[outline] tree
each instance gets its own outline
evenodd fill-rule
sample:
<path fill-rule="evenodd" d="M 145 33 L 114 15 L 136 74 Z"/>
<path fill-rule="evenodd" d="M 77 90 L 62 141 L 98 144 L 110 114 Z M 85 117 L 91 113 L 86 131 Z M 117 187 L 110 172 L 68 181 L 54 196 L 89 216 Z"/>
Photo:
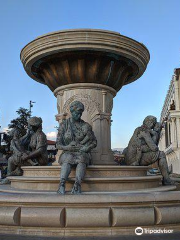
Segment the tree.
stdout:
<path fill-rule="evenodd" d="M 18 128 L 20 132 L 20 137 L 24 135 L 26 132 L 26 131 L 28 124 L 28 120 L 31 116 L 31 111 L 25 108 L 20 107 L 17 111 L 18 117 L 12 120 L 11 121 L 9 125 L 8 124 L 9 131 L 13 128 Z M 6 157 L 7 160 L 11 155 L 12 153 L 10 149 L 11 137 L 7 134 L 4 133 L 3 139 L 6 144 L 1 146 L 0 147 L 0 152 L 4 154 Z"/>
<path fill-rule="evenodd" d="M 31 116 L 31 111 L 25 108 L 20 107 L 17 111 L 18 117 L 12 120 L 11 121 L 9 125 L 8 124 L 9 131 L 13 128 L 18 128 L 20 132 L 20 137 L 24 135 L 26 132 L 26 131 L 28 124 L 28 120 Z M 4 135 L 3 139 L 6 144 L 0 147 L 0 152 L 6 155 L 6 156 L 10 156 L 10 146 L 11 138 L 8 134 L 4 134 Z"/>
<path fill-rule="evenodd" d="M 28 120 L 31 116 L 31 114 L 30 110 L 29 110 L 25 108 L 20 107 L 16 112 L 17 112 L 18 116 L 16 119 L 11 120 L 10 124 L 8 125 L 9 129 L 14 128 L 18 128 L 20 131 L 21 135 L 24 135 L 26 133 L 26 129 L 28 125 Z"/>

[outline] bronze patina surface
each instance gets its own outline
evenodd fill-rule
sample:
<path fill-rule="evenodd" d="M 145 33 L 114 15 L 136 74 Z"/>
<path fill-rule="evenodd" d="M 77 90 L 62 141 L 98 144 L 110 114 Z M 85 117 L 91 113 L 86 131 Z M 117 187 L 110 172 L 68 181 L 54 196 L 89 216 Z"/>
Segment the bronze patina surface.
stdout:
<path fill-rule="evenodd" d="M 35 80 L 47 85 L 52 91 L 61 86 L 74 83 L 94 83 L 106 85 L 113 88 L 117 91 L 121 89 L 122 86 L 132 82 L 141 77 L 145 70 L 150 58 L 149 52 L 144 45 L 132 39 L 115 32 L 103 30 L 89 29 L 76 29 L 74 30 L 66 30 L 49 33 L 39 37 L 28 44 L 21 50 L 21 60 L 28 75 Z"/>
<path fill-rule="evenodd" d="M 91 126 L 87 123 L 82 120 L 81 117 L 84 110 L 84 106 L 80 101 L 75 101 L 70 105 L 71 117 L 63 121 L 60 126 L 58 133 L 57 140 L 56 144 L 58 149 L 63 151 L 60 157 L 59 161 L 61 165 L 60 185 L 57 193 L 64 194 L 65 192 L 65 184 L 70 174 L 73 167 L 76 167 L 76 178 L 74 186 L 71 192 L 76 194 L 81 193 L 81 183 L 84 178 L 86 170 L 86 166 L 90 165 L 91 159 L 91 150 L 97 146 L 97 141 Z"/>

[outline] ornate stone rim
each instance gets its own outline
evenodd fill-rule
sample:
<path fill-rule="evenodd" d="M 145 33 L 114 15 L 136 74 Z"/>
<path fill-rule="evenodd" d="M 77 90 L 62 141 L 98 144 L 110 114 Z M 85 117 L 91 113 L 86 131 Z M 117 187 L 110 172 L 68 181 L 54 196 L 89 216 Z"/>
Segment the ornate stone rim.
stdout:
<path fill-rule="evenodd" d="M 89 88 L 98 89 L 102 89 L 110 92 L 113 96 L 114 97 L 115 97 L 117 92 L 116 91 L 114 88 L 101 84 L 91 83 L 73 83 L 75 84 L 70 84 L 64 85 L 55 89 L 54 92 L 54 94 L 57 98 L 57 96 L 59 93 L 59 92 L 68 90 L 79 89 L 85 88 L 85 89 Z"/>
<path fill-rule="evenodd" d="M 150 169 L 150 167 L 148 166 L 127 166 L 111 165 L 105 165 L 107 166 L 101 165 L 90 165 L 86 168 L 93 171 L 99 171 L 99 169 L 106 170 L 107 168 L 111 170 L 111 171 L 116 170 L 116 171 L 119 170 L 125 171 L 128 170 L 137 171 L 141 171 L 142 169 L 142 171 Z M 60 171 L 61 167 L 61 166 L 57 165 L 59 166 L 32 166 L 34 167 L 30 166 L 23 166 L 22 169 L 25 170 L 32 171 L 37 170 L 39 171 L 41 169 L 50 171 L 48 170 L 55 170 L 55 172 L 58 168 Z"/>
<path fill-rule="evenodd" d="M 100 51 L 109 53 L 124 57 L 131 60 L 138 66 L 139 70 L 133 81 L 141 77 L 145 70 L 150 58 L 149 50 L 141 43 L 128 37 L 124 36 L 119 33 L 106 30 L 90 29 L 72 29 L 70 30 L 66 30 L 58 31 L 46 34 L 39 37 L 27 44 L 22 50 L 20 56 L 22 62 L 25 70 L 30 77 L 39 82 L 44 83 L 32 74 L 32 70 L 31 70 L 34 63 L 43 58 L 54 54 L 71 50 L 71 51 L 84 50 Z"/>
<path fill-rule="evenodd" d="M 112 183 L 119 182 L 127 182 L 125 183 L 134 182 L 140 182 L 144 180 L 144 181 L 148 182 L 152 182 L 157 181 L 162 179 L 162 177 L 158 175 L 156 176 L 143 176 L 123 177 L 106 178 L 91 178 L 89 177 L 84 179 L 83 181 L 86 182 L 94 182 L 92 183 L 98 182 L 103 183 L 108 181 Z M 45 183 L 43 182 L 59 183 L 59 177 L 53 177 L 49 178 L 45 177 L 38 178 L 40 177 L 33 177 L 17 176 L 19 177 L 13 176 L 8 176 L 10 177 L 6 177 L 12 182 L 24 182 L 29 183 L 27 182 L 35 183 L 33 182 L 38 183 L 40 182 Z M 75 178 L 76 177 L 72 177 L 67 180 L 70 182 L 74 182 Z M 20 189 L 22 188 L 17 188 Z M 32 190 L 34 190 L 33 188 Z"/>

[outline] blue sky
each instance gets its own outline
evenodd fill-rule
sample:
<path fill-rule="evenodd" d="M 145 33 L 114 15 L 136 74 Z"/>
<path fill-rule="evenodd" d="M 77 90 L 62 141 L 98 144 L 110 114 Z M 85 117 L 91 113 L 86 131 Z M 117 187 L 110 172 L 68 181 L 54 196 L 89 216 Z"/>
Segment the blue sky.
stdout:
<path fill-rule="evenodd" d="M 175 68 L 180 67 L 180 0 L 50 0 L 1 0 L 0 15 L 0 72 L 0 120 L 1 130 L 7 126 L 11 119 L 16 118 L 16 110 L 20 107 L 28 108 L 30 99 L 36 102 L 33 109 L 33 115 L 41 116 L 44 120 L 43 124 L 44 130 L 49 136 L 53 134 L 57 125 L 54 115 L 57 114 L 56 103 L 56 99 L 51 91 L 45 86 L 31 79 L 25 72 L 19 57 L 21 49 L 30 41 L 43 34 L 54 31 L 75 28 L 91 28 L 111 30 L 119 32 L 123 35 L 130 37 L 146 45 L 150 52 L 151 58 L 146 71 L 142 77 L 137 81 L 122 88 L 114 99 L 114 105 L 112 115 L 112 146 L 113 148 L 126 146 L 135 128 L 141 124 L 145 116 L 150 114 L 159 117 L 172 75 Z"/>

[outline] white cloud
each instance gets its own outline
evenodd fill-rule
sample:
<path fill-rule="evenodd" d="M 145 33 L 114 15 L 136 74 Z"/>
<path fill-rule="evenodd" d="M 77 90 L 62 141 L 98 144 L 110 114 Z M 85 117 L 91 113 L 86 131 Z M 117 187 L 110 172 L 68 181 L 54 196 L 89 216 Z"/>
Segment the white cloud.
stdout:
<path fill-rule="evenodd" d="M 48 132 L 46 135 L 48 140 L 56 140 L 57 134 L 57 132 L 53 131 L 52 132 Z"/>
<path fill-rule="evenodd" d="M 2 130 L 2 132 L 6 132 L 10 129 L 8 127 L 4 127 Z"/>

